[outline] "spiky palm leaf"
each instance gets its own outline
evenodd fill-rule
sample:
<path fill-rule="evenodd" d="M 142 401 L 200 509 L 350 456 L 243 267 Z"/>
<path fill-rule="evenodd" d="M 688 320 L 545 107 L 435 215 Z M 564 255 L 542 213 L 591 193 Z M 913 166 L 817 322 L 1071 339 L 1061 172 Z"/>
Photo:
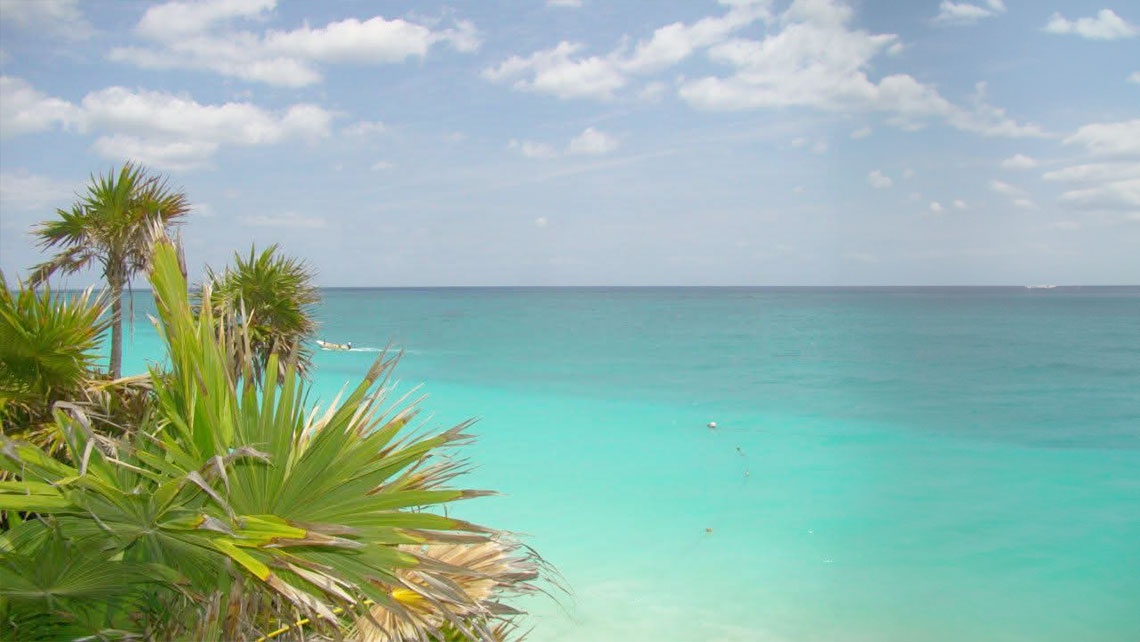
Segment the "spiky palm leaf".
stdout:
<path fill-rule="evenodd" d="M 252 246 L 247 259 L 235 253 L 233 265 L 218 274 L 208 269 L 202 292 L 209 292 L 208 296 L 198 295 L 210 305 L 222 331 L 230 340 L 225 343 L 230 350 L 235 373 L 240 372 L 244 363 L 253 366 L 253 377 L 259 380 L 271 354 L 277 354 L 281 375 L 288 364 L 293 364 L 302 376 L 311 369 L 311 349 L 307 346 L 317 327 L 312 315 L 313 306 L 321 300 L 317 289 L 313 284 L 313 271 L 303 262 L 281 254 L 275 244 L 258 253 Z"/>
<path fill-rule="evenodd" d="M 57 410 L 55 426 L 68 447 L 74 465 L 59 462 L 32 445 L 0 436 L 0 466 L 20 480 L 0 485 L 0 510 L 33 512 L 50 521 L 65 539 L 111 553 L 115 561 L 170 569 L 179 581 L 163 580 L 163 603 L 176 603 L 174 596 L 183 595 L 199 626 L 192 633 L 199 638 L 253 638 L 272 624 L 241 610 L 250 595 L 303 612 L 329 628 L 343 630 L 359 617 L 369 618 L 369 604 L 380 606 L 399 619 L 414 622 L 426 635 L 440 632 L 440 620 L 479 639 L 492 639 L 484 622 L 499 615 L 491 602 L 465 592 L 455 566 L 426 553 L 435 544 L 489 542 L 493 531 L 425 509 L 484 493 L 439 487 L 424 471 L 434 470 L 429 461 L 439 449 L 468 441 L 462 425 L 437 435 L 399 436 L 415 412 L 398 401 L 386 405 L 384 382 L 395 360 L 381 357 L 356 389 L 321 413 L 307 409 L 305 385 L 291 365 L 278 382 L 277 356 L 271 355 L 261 390 L 247 378 L 235 379 L 218 339 L 217 324 L 209 305 L 195 316 L 173 246 L 157 244 L 150 277 L 170 358 L 170 373 L 151 372 L 156 406 L 152 424 L 113 439 L 90 432 L 84 413 Z M 432 606 L 432 620 L 408 607 L 409 599 Z"/>
<path fill-rule="evenodd" d="M 104 297 L 93 295 L 91 288 L 77 295 L 53 293 L 47 286 L 40 292 L 21 282 L 13 293 L 0 272 L 0 431 L 17 432 L 36 428 L 40 423 L 50 420 L 50 408 L 56 401 L 76 398 L 85 386 L 96 361 L 101 334 L 110 321 L 105 317 L 106 303 Z"/>
<path fill-rule="evenodd" d="M 112 341 L 109 371 L 114 379 L 121 375 L 122 319 L 121 310 L 123 291 L 135 273 L 147 270 L 155 225 L 165 227 L 175 224 L 190 211 L 186 195 L 171 189 L 163 177 L 133 163 L 126 163 L 118 170 L 99 177 L 92 176 L 85 195 L 68 210 L 57 209 L 58 218 L 40 223 L 33 231 L 43 250 L 58 250 L 57 254 L 34 268 L 30 276 L 31 284 L 38 285 L 56 273 L 70 274 L 95 265 L 101 270 L 111 291 L 112 319 Z"/>

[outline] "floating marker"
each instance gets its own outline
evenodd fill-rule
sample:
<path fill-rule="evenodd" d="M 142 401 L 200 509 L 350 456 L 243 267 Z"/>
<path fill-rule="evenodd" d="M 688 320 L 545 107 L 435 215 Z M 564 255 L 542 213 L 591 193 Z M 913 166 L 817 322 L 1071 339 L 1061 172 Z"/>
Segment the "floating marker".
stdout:
<path fill-rule="evenodd" d="M 718 424 L 714 421 L 707 423 L 707 427 L 710 429 L 716 429 Z"/>

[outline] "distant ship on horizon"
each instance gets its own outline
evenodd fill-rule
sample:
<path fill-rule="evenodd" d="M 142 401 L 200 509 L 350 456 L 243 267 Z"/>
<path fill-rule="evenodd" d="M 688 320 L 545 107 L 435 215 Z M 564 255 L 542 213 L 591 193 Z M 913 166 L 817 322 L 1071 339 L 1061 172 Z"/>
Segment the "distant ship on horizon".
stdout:
<path fill-rule="evenodd" d="M 1026 285 L 1025 287 L 1028 289 L 1053 289 L 1057 287 L 1056 285 L 1052 284 L 1048 284 L 1044 285 Z"/>

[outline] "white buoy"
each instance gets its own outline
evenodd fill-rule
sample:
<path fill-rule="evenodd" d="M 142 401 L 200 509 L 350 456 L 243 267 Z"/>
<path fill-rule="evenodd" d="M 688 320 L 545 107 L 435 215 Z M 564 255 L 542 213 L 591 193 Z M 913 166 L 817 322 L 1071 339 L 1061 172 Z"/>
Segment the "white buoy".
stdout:
<path fill-rule="evenodd" d="M 716 429 L 718 424 L 714 421 L 708 423 L 707 426 L 710 429 Z"/>

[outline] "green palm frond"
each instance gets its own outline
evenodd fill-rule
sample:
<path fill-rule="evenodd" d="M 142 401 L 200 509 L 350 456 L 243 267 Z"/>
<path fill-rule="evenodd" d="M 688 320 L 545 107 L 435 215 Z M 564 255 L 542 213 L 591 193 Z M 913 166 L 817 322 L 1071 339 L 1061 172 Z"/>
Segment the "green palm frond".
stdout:
<path fill-rule="evenodd" d="M 150 258 L 154 226 L 167 227 L 176 224 L 189 213 L 189 201 L 185 194 L 172 189 L 163 177 L 133 163 L 125 163 L 117 172 L 113 169 L 104 175 L 92 176 L 85 192 L 70 209 L 58 209 L 56 218 L 43 222 L 32 228 L 42 250 L 56 252 L 52 257 L 32 269 L 28 280 L 38 286 L 56 273 L 70 274 L 91 267 L 100 269 L 111 291 L 112 305 L 119 306 L 123 288 L 128 286 L 133 275 L 146 269 Z M 121 315 L 116 314 L 112 321 L 112 343 L 110 371 L 115 378 L 120 375 L 121 340 Z"/>
<path fill-rule="evenodd" d="M 36 519 L 13 526 L 0 537 L 0 631 L 0 640 L 66 639 L 95 638 L 104 639 L 122 637 L 132 625 L 127 614 L 137 606 L 141 588 L 154 583 L 156 577 L 176 578 L 169 570 L 118 559 L 112 552 L 80 544 L 64 538 L 59 531 Z"/>
<path fill-rule="evenodd" d="M 0 509 L 14 515 L 33 513 L 55 525 L 62 539 L 103 551 L 112 560 L 170 571 L 153 577 L 165 604 L 181 604 L 192 612 L 180 634 L 205 639 L 255 638 L 280 625 L 281 613 L 298 612 L 311 621 L 305 628 L 341 635 L 362 619 L 373 622 L 373 608 L 429 637 L 443 638 L 445 626 L 476 639 L 492 640 L 493 622 L 510 611 L 498 599 L 506 587 L 526 592 L 537 569 L 516 546 L 489 529 L 446 516 L 438 507 L 485 492 L 450 488 L 432 476 L 454 474 L 454 467 L 434 465 L 440 451 L 470 441 L 465 424 L 437 434 L 402 435 L 415 408 L 389 408 L 386 384 L 395 360 L 382 355 L 357 387 L 322 411 L 307 405 L 307 387 L 292 363 L 280 371 L 277 354 L 270 354 L 261 386 L 232 374 L 211 305 L 194 314 L 174 247 L 161 240 L 156 247 L 150 276 L 171 366 L 168 373 L 151 372 L 155 408 L 144 426 L 114 438 L 91 431 L 88 416 L 77 407 L 59 406 L 53 425 L 70 454 L 66 464 L 27 443 L 0 436 L 0 467 L 17 480 L 0 483 Z M 154 622 L 139 622 L 138 627 L 154 631 Z"/>
<path fill-rule="evenodd" d="M 317 330 L 312 308 L 320 301 L 318 289 L 313 285 L 313 270 L 302 261 L 281 254 L 275 244 L 258 253 L 252 246 L 247 259 L 235 253 L 233 265 L 218 274 L 209 269 L 198 299 L 208 302 L 223 334 L 230 338 L 231 360 L 235 367 L 235 375 L 241 372 L 241 364 L 252 366 L 254 380 L 260 380 L 271 354 L 277 355 L 281 375 L 286 365 L 291 364 L 303 375 L 311 369 L 311 349 L 307 344 Z"/>
<path fill-rule="evenodd" d="M 49 411 L 52 404 L 60 399 L 73 399 L 80 393 L 96 363 L 100 337 L 110 321 L 105 315 L 107 303 L 103 295 L 95 295 L 91 288 L 77 295 L 58 294 L 46 286 L 39 291 L 23 283 L 19 283 L 15 292 L 11 291 L 0 272 L 0 399 L 7 400 L 0 405 L 0 421 L 6 425 L 6 430 L 50 419 Z M 17 421 L 14 415 L 18 408 L 22 417 Z"/>

